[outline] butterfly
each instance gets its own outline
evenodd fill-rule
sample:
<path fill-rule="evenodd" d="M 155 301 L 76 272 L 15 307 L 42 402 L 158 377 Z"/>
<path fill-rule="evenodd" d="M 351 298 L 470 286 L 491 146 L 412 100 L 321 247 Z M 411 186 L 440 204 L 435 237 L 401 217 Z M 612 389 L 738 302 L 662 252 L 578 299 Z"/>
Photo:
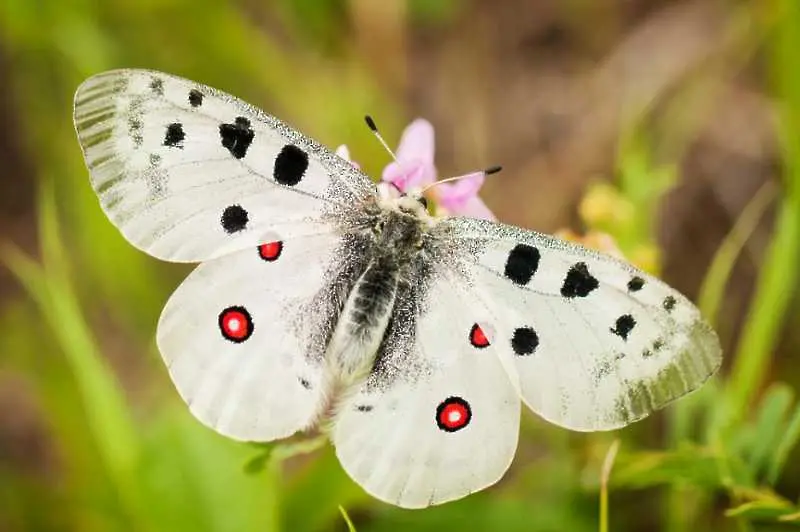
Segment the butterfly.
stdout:
<path fill-rule="evenodd" d="M 116 70 L 90 77 L 76 91 L 74 113 L 76 132 L 102 209 L 132 245 L 164 261 L 200 263 L 169 299 L 157 325 L 157 344 L 179 394 L 202 424 L 239 441 L 274 441 L 317 426 L 326 429 L 345 472 L 375 498 L 403 507 L 420 508 L 457 499 L 496 483 L 509 467 L 517 446 L 522 403 L 550 423 L 578 431 L 612 430 L 632 423 L 699 387 L 720 367 L 721 351 L 716 334 L 689 300 L 659 280 L 619 260 L 543 234 L 487 220 L 430 216 L 421 194 L 385 195 L 355 166 L 279 120 L 223 92 L 173 75 L 143 70 Z"/>

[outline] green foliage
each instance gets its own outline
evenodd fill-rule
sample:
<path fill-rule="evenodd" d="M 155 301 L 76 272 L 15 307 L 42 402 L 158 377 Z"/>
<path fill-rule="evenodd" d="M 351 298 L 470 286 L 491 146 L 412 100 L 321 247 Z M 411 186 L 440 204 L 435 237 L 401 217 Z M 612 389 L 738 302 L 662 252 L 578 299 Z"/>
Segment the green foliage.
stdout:
<path fill-rule="evenodd" d="M 360 120 L 366 110 L 378 110 L 386 137 L 396 136 L 404 120 L 402 106 L 353 52 L 349 13 L 367 4 L 337 1 L 223 2 L 204 0 L 62 2 L 12 0 L 0 3 L 0 43 L 14 75 L 4 81 L 19 113 L 13 134 L 27 160 L 31 161 L 38 186 L 38 254 L 24 241 L 4 242 L 2 259 L 24 291 L 0 310 L 0 384 L 19 378 L 33 406 L 19 417 L 39 426 L 48 452 L 12 463 L 0 457 L 0 530 L 250 531 L 391 530 L 568 530 L 576 532 L 656 527 L 672 532 L 800 525 L 800 503 L 796 495 L 800 412 L 797 371 L 771 377 L 780 328 L 789 323 L 800 272 L 800 70 L 794 67 L 800 43 L 800 4 L 793 0 L 773 0 L 759 4 L 766 21 L 758 34 L 777 99 L 783 163 L 780 186 L 768 185 L 756 194 L 717 252 L 699 295 L 700 308 L 713 323 L 719 320 L 731 274 L 747 241 L 772 204 L 778 209 L 771 239 L 736 350 L 725 355 L 730 371 L 670 408 L 666 417 L 655 417 L 614 435 L 575 435 L 527 417 L 523 420 L 520 449 L 512 470 L 496 487 L 452 503 L 423 511 L 405 511 L 374 501 L 346 476 L 324 438 L 305 437 L 268 445 L 241 444 L 221 437 L 197 423 L 174 392 L 151 340 L 159 309 L 187 269 L 159 264 L 129 246 L 104 217 L 88 184 L 70 121 L 71 99 L 76 85 L 89 74 L 113 67 L 140 66 L 175 72 L 226 89 L 285 118 L 331 146 L 346 142 L 366 170 L 377 175 L 384 157 Z M 657 140 L 648 132 L 648 109 L 624 126 L 613 180 L 592 185 L 580 209 L 588 229 L 610 234 L 627 257 L 656 272 L 661 261 L 654 233 L 660 201 L 679 179 L 680 167 L 655 155 Z M 409 0 L 398 27 L 444 28 L 470 7 L 454 0 L 429 2 Z M 603 461 L 615 437 L 621 442 L 616 460 Z M 570 15 L 580 18 L 581 1 Z"/>

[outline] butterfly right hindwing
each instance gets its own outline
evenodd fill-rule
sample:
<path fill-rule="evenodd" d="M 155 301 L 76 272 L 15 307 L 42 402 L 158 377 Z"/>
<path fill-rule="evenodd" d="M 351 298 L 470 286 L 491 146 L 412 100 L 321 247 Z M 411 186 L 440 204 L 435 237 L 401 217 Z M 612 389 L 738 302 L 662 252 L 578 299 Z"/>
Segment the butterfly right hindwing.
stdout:
<path fill-rule="evenodd" d="M 356 393 L 347 396 L 338 406 L 332 432 L 332 441 L 344 470 L 368 492 L 379 499 L 407 508 L 420 508 L 460 498 L 495 483 L 507 471 L 516 450 L 521 406 L 513 369 L 504 362 L 503 355 L 476 333 L 479 324 L 492 319 L 480 302 L 472 299 L 472 292 L 455 273 L 441 267 L 435 267 L 431 278 L 417 277 L 414 283 L 399 292 L 391 324 L 388 328 L 373 371 Z"/>

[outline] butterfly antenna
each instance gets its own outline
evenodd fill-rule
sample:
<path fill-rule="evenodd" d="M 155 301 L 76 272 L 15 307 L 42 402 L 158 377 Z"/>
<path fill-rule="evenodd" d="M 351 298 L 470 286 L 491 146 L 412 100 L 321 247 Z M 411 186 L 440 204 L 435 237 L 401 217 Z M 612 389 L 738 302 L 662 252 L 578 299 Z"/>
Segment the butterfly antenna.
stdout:
<path fill-rule="evenodd" d="M 432 188 L 438 185 L 445 183 L 457 181 L 470 176 L 474 175 L 474 172 L 462 175 L 448 178 L 442 180 L 436 181 L 425 187 L 419 193 L 423 193 Z M 486 176 L 500 172 L 503 168 L 500 166 L 493 166 L 481 171 Z"/>
<path fill-rule="evenodd" d="M 380 133 L 374 120 L 370 115 L 365 115 L 365 121 L 368 126 L 377 139 L 391 156 L 397 163 L 397 159 L 395 154 L 388 145 Z"/>

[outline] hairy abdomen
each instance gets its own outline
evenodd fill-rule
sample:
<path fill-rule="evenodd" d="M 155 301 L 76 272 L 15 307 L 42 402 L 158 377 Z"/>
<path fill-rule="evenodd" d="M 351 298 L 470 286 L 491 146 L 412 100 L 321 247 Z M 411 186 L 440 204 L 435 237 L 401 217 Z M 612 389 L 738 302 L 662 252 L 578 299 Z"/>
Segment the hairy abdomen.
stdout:
<path fill-rule="evenodd" d="M 399 270 L 396 264 L 389 258 L 377 258 L 371 262 L 351 291 L 346 302 L 328 348 L 327 359 L 335 373 L 341 379 L 343 384 L 348 384 L 367 374 L 373 365 L 375 356 L 390 318 L 396 294 Z"/>

